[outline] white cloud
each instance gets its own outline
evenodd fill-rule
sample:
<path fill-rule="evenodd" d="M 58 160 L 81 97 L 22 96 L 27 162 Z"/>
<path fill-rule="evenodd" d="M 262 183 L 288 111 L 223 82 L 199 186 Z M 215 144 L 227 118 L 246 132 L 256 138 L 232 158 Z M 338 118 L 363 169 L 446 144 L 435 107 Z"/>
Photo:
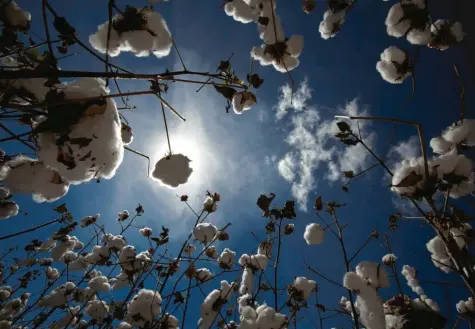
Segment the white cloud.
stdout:
<path fill-rule="evenodd" d="M 399 143 L 391 148 L 388 153 L 387 159 L 387 163 L 390 169 L 396 169 L 400 164 L 403 160 L 408 159 L 417 158 L 421 156 L 420 148 L 420 144 L 418 136 L 414 135 L 407 140 L 399 142 Z"/>
<path fill-rule="evenodd" d="M 291 191 L 293 196 L 298 202 L 301 209 L 306 211 L 309 193 L 316 189 L 320 177 L 333 183 L 343 178 L 342 171 L 351 170 L 357 172 L 366 168 L 371 157 L 361 144 L 354 146 L 345 146 L 333 136 L 339 131 L 336 125 L 337 121 L 332 118 L 323 119 L 321 109 L 309 104 L 311 100 L 311 90 L 308 85 L 308 81 L 304 79 L 294 94 L 292 104 L 290 103 L 291 91 L 290 85 L 286 85 L 280 88 L 279 102 L 275 107 L 277 121 L 288 115 L 291 123 L 291 129 L 285 140 L 289 147 L 288 152 L 278 161 L 278 172 L 286 180 L 292 183 Z M 332 113 L 353 116 L 369 114 L 365 108 L 361 109 L 356 98 Z M 376 136 L 372 133 L 365 133 L 365 128 L 371 123 L 361 121 L 360 126 L 364 142 L 371 148 Z M 356 122 L 348 122 L 352 127 L 353 131 L 357 132 Z M 294 109 L 293 113 L 289 113 L 288 109 Z M 323 171 L 316 172 L 322 166 Z"/>
<path fill-rule="evenodd" d="M 307 79 L 304 79 L 301 83 L 299 88 L 292 94 L 292 90 L 289 85 L 285 85 L 280 88 L 279 91 L 280 92 L 279 101 L 275 108 L 276 110 L 276 116 L 277 120 L 282 119 L 287 113 L 289 108 L 299 112 L 303 110 L 307 107 L 307 101 L 311 99 L 312 88 L 309 88 Z"/>

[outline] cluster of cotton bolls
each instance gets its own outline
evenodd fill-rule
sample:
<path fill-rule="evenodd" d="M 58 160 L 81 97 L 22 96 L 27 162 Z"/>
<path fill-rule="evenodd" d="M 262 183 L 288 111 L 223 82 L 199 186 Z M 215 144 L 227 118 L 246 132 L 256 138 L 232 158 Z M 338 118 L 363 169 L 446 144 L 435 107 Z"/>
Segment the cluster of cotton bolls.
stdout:
<path fill-rule="evenodd" d="M 109 313 L 109 308 L 108 304 L 104 301 L 100 300 L 93 300 L 88 302 L 86 307 L 85 310 L 85 314 L 89 315 L 89 316 L 99 324 L 102 324 L 104 320 L 107 316 Z"/>
<path fill-rule="evenodd" d="M 39 150 L 38 155 L 40 161 L 58 172 L 61 176 L 72 184 L 80 184 L 94 179 L 109 178 L 113 177 L 123 158 L 123 144 L 121 136 L 121 125 L 115 101 L 109 98 L 103 101 L 94 101 L 86 104 L 82 102 L 76 102 L 72 100 L 105 95 L 109 93 L 104 81 L 99 79 L 85 78 L 68 84 L 56 85 L 58 98 L 63 98 L 69 102 L 62 105 L 51 106 L 49 110 L 48 119 L 39 120 L 34 126 L 38 133 Z M 58 127 L 57 120 L 62 122 L 65 126 Z"/>
<path fill-rule="evenodd" d="M 153 172 L 152 173 L 152 177 L 158 180 L 162 185 L 170 188 L 174 188 L 187 182 L 193 170 L 190 166 L 191 160 L 186 156 L 182 154 L 169 154 L 160 159 L 156 164 Z"/>
<path fill-rule="evenodd" d="M 29 29 L 31 18 L 31 14 L 27 11 L 26 11 L 19 7 L 15 1 L 11 0 L 5 1 L 0 1 L 0 9 L 1 13 L 0 18 L 3 21 L 4 25 L 14 30 L 26 31 Z"/>
<path fill-rule="evenodd" d="M 435 312 L 439 312 L 440 308 L 436 302 L 426 296 L 423 289 L 420 285 L 416 275 L 416 269 L 408 265 L 404 265 L 401 273 L 405 278 L 409 287 L 416 293 L 420 296 L 420 300 L 424 303 Z M 418 302 L 417 298 L 414 302 Z"/>
<path fill-rule="evenodd" d="M 318 245 L 322 243 L 323 243 L 324 237 L 324 230 L 323 228 L 320 224 L 312 223 L 306 226 L 304 234 L 304 238 L 307 244 L 310 245 Z"/>
<path fill-rule="evenodd" d="M 239 289 L 240 294 L 243 295 L 248 293 L 252 294 L 254 285 L 254 272 L 261 270 L 265 270 L 268 265 L 268 257 L 270 257 L 272 249 L 272 244 L 268 242 L 264 242 L 259 245 L 257 255 L 252 255 L 244 254 L 240 256 L 239 263 L 243 267 L 243 271 L 242 275 L 241 282 Z"/>
<path fill-rule="evenodd" d="M 385 22 L 388 35 L 398 38 L 402 37 L 406 37 L 411 44 L 420 45 L 425 45 L 443 51 L 463 40 L 464 34 L 460 23 L 440 19 L 432 23 L 425 0 L 402 0 L 391 7 L 389 11 Z"/>
<path fill-rule="evenodd" d="M 264 43 L 261 47 L 254 47 L 251 51 L 251 57 L 259 61 L 261 65 L 266 66 L 272 64 L 277 71 L 282 72 L 287 72 L 296 68 L 299 64 L 299 57 L 303 47 L 303 37 L 299 35 L 294 35 L 286 39 L 280 17 L 275 11 L 276 7 L 276 1 L 266 0 L 234 0 L 226 2 L 225 11 L 227 15 L 231 16 L 238 22 L 245 23 L 256 22 L 259 34 Z"/>
<path fill-rule="evenodd" d="M 4 304 L 3 304 L 1 309 L 0 310 L 0 321 L 3 321 L 8 319 L 22 312 L 26 306 L 30 297 L 30 293 L 23 293 L 20 297 L 10 300 Z"/>
<path fill-rule="evenodd" d="M 162 298 L 159 292 L 147 289 L 141 289 L 133 298 L 127 306 L 127 322 L 135 326 L 143 327 L 145 323 L 150 323 L 155 317 L 161 313 L 161 306 Z"/>
<path fill-rule="evenodd" d="M 130 52 L 139 57 L 148 56 L 151 52 L 159 58 L 169 55 L 172 45 L 172 39 L 171 34 L 165 21 L 159 13 L 153 11 L 149 8 L 138 9 L 132 6 L 127 6 L 123 14 L 118 14 L 113 19 L 110 31 L 109 41 L 107 38 L 109 27 L 109 22 L 106 22 L 98 27 L 98 31 L 89 37 L 89 41 L 96 50 L 102 53 L 107 53 L 111 56 L 118 56 L 121 51 Z"/>
<path fill-rule="evenodd" d="M 434 265 L 439 268 L 446 273 L 450 273 L 453 267 L 453 263 L 447 251 L 443 241 L 440 237 L 436 236 L 427 243 L 426 246 L 428 250 L 431 254 L 431 258 Z"/>
<path fill-rule="evenodd" d="M 423 191 L 425 182 L 428 179 L 436 180 L 436 187 L 443 191 L 449 191 L 449 196 L 453 198 L 458 198 L 472 193 L 475 189 L 475 178 L 473 172 L 473 162 L 464 155 L 459 155 L 455 149 L 453 149 L 447 153 L 428 161 L 429 177 L 426 177 L 424 162 L 422 158 L 403 161 L 401 166 L 396 170 L 392 179 L 392 191 L 404 196 L 417 198 L 421 196 L 419 192 Z"/>
<path fill-rule="evenodd" d="M 348 289 L 356 292 L 356 300 L 355 305 L 358 309 L 360 321 L 367 329 L 386 328 L 386 323 L 382 299 L 378 294 L 377 288 L 385 288 L 389 287 L 389 279 L 385 270 L 377 264 L 365 261 L 358 264 L 356 268 L 356 272 L 347 272 L 344 277 L 343 282 L 344 287 Z"/>
<path fill-rule="evenodd" d="M 345 17 L 347 10 L 351 7 L 349 3 L 344 0 L 340 0 L 336 1 L 332 1 L 329 9 L 324 13 L 324 17 L 319 26 L 319 31 L 323 39 L 327 40 L 336 36 L 345 21 Z"/>
<path fill-rule="evenodd" d="M 201 317 L 198 322 L 198 329 L 207 329 L 211 327 L 218 315 L 221 306 L 228 302 L 231 298 L 233 294 L 234 284 L 230 284 L 224 280 L 220 284 L 220 289 L 216 289 L 212 291 L 205 299 L 201 305 L 200 308 Z"/>
<path fill-rule="evenodd" d="M 463 121 L 459 121 L 454 123 L 443 131 L 440 136 L 435 137 L 430 140 L 430 145 L 434 153 L 441 154 L 445 154 L 454 149 L 461 150 L 471 147 L 475 146 L 475 120 L 471 119 L 463 119 Z"/>
<path fill-rule="evenodd" d="M 412 74 L 412 70 L 410 60 L 407 54 L 396 46 L 392 46 L 386 49 L 381 54 L 381 60 L 377 62 L 376 68 L 381 75 L 384 80 L 390 83 L 394 84 L 398 84 L 403 83 L 404 80 Z"/>
<path fill-rule="evenodd" d="M 256 305 L 252 306 L 248 304 L 252 296 L 248 294 L 240 297 L 238 301 L 239 305 L 240 319 L 240 323 L 237 328 L 246 329 L 267 329 L 280 328 L 284 329 L 287 328 L 288 318 L 286 315 L 279 313 L 273 308 L 269 306 L 265 303 L 259 306 Z M 258 306 L 255 308 L 253 307 Z"/>

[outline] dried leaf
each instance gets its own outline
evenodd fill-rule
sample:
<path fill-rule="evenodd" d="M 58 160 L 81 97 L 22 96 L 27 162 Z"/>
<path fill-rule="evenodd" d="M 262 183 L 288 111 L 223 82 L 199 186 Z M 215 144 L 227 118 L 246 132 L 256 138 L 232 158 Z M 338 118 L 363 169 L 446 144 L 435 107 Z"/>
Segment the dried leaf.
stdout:
<path fill-rule="evenodd" d="M 342 186 L 342 190 L 347 193 L 349 192 L 349 190 L 347 186 Z"/>
<path fill-rule="evenodd" d="M 62 203 L 64 204 L 61 204 L 57 206 L 53 207 L 53 209 L 52 210 L 56 212 L 61 213 L 61 214 L 64 213 L 68 212 L 68 210 L 66 206 L 66 203 Z"/>
<path fill-rule="evenodd" d="M 234 88 L 223 86 L 214 85 L 215 89 L 228 100 L 232 101 L 233 97 L 236 92 L 236 91 Z"/>
<path fill-rule="evenodd" d="M 354 176 L 354 172 L 352 171 L 344 171 L 343 173 L 345 178 L 353 178 Z"/>
<path fill-rule="evenodd" d="M 349 124 L 343 121 L 341 121 L 336 123 L 339 129 L 342 133 L 349 132 L 351 131 L 351 129 L 349 125 L 347 125 Z"/>
<path fill-rule="evenodd" d="M 321 211 L 323 207 L 322 199 L 321 196 L 319 196 L 316 198 L 315 205 L 316 206 L 314 206 L 317 211 Z"/>
<path fill-rule="evenodd" d="M 267 26 L 269 23 L 270 19 L 268 17 L 264 17 L 262 16 L 258 18 L 258 23 L 262 25 Z"/>
<path fill-rule="evenodd" d="M 415 185 L 423 180 L 423 176 L 422 174 L 418 174 L 414 171 L 412 171 L 409 175 L 404 178 L 397 184 L 391 186 L 398 187 L 410 187 Z"/>
<path fill-rule="evenodd" d="M 261 77 L 257 74 L 248 75 L 250 74 L 247 75 L 247 80 L 253 87 L 257 89 L 261 86 L 264 81 L 264 79 L 260 78 Z"/>
<path fill-rule="evenodd" d="M 316 304 L 316 307 L 324 312 L 326 312 L 326 309 L 324 305 L 322 304 Z"/>

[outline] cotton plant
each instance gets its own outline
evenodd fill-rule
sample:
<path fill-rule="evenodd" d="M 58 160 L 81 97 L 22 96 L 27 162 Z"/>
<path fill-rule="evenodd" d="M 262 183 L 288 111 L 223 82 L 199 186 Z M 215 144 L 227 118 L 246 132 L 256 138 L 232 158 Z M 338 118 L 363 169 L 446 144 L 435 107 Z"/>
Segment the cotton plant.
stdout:
<path fill-rule="evenodd" d="M 218 263 L 220 268 L 222 269 L 229 270 L 233 267 L 235 260 L 236 253 L 233 251 L 227 248 L 225 248 L 221 253 L 218 259 Z"/>
<path fill-rule="evenodd" d="M 88 302 L 86 307 L 84 313 L 93 319 L 96 323 L 101 324 L 103 323 L 105 318 L 108 316 L 109 312 L 109 308 L 108 304 L 104 301 L 98 300 L 94 300 Z"/>
<path fill-rule="evenodd" d="M 190 166 L 191 160 L 186 156 L 182 154 L 169 154 L 159 160 L 156 164 L 153 172 L 152 173 L 152 177 L 159 181 L 161 185 L 171 188 L 175 188 L 179 186 L 187 183 L 189 178 L 193 171 L 192 167 Z"/>
<path fill-rule="evenodd" d="M 113 19 L 108 42 L 107 38 L 109 29 L 109 22 L 99 25 L 98 31 L 89 37 L 89 41 L 94 49 L 102 53 L 107 53 L 113 57 L 117 56 L 122 52 L 131 52 L 136 56 L 140 57 L 147 56 L 152 53 L 159 58 L 169 55 L 173 43 L 170 31 L 165 21 L 160 13 L 154 11 L 147 7 L 143 8 L 136 8 L 132 6 L 127 6 L 124 12 L 116 15 Z"/>
<path fill-rule="evenodd" d="M 56 89 L 49 94 L 48 99 L 53 103 L 62 101 L 67 103 L 50 106 L 48 117 L 40 119 L 33 125 L 37 133 L 39 147 L 38 154 L 39 160 L 49 167 L 55 170 L 66 180 L 75 185 L 87 182 L 93 179 L 108 179 L 112 178 L 123 159 L 124 146 L 121 137 L 121 126 L 115 101 L 110 99 L 81 102 L 79 99 L 109 94 L 109 90 L 105 85 L 105 81 L 99 79 L 85 78 L 66 84 L 57 85 Z"/>
<path fill-rule="evenodd" d="M 381 74 L 382 78 L 386 81 L 393 84 L 400 84 L 404 82 L 404 80 L 412 75 L 412 71 L 411 62 L 409 57 L 407 53 L 395 46 L 390 47 L 385 49 L 383 53 L 381 53 L 381 60 L 377 62 L 376 67 L 377 71 Z"/>
<path fill-rule="evenodd" d="M 264 44 L 259 47 L 253 47 L 251 51 L 251 57 L 259 62 L 260 65 L 264 66 L 273 65 L 278 72 L 285 73 L 295 69 L 299 64 L 299 57 L 303 49 L 304 41 L 303 37 L 299 35 L 292 35 L 289 39 L 285 39 L 276 44 L 270 45 Z"/>
<path fill-rule="evenodd" d="M 141 289 L 133 298 L 127 306 L 127 312 L 128 320 L 127 322 L 135 326 L 139 326 L 141 327 L 150 322 L 161 313 L 161 306 L 162 298 L 159 292 L 148 289 Z"/>
<path fill-rule="evenodd" d="M 420 45 L 427 45 L 431 39 L 431 27 L 429 13 L 427 9 L 425 0 L 402 0 L 392 6 L 388 13 L 385 23 L 387 28 L 388 35 L 398 38 L 402 37 L 406 37 L 411 44 Z"/>

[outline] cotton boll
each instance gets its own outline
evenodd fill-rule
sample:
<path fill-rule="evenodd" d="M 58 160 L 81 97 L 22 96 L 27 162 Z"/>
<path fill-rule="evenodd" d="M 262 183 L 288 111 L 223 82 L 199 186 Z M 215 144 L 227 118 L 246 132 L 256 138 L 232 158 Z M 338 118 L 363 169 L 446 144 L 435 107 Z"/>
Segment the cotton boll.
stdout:
<path fill-rule="evenodd" d="M 394 265 L 397 259 L 397 256 L 392 253 L 391 254 L 387 254 L 382 257 L 382 263 L 385 265 L 390 267 Z"/>
<path fill-rule="evenodd" d="M 9 286 L 2 286 L 4 287 L 0 287 L 0 301 L 4 301 L 8 299 L 10 297 L 12 290 L 13 289 Z"/>
<path fill-rule="evenodd" d="M 324 13 L 324 17 L 319 26 L 319 31 L 323 39 L 327 40 L 336 36 L 344 22 L 345 22 L 345 18 L 346 10 L 342 10 L 336 13 L 329 9 Z"/>
<path fill-rule="evenodd" d="M 249 267 L 245 267 L 243 271 L 240 288 L 239 289 L 239 293 L 242 295 L 253 292 L 254 280 L 254 276 L 251 268 Z"/>
<path fill-rule="evenodd" d="M 412 74 L 412 71 L 409 58 L 405 52 L 394 46 L 385 49 L 381 56 L 381 60 L 377 63 L 376 67 L 378 71 L 381 75 L 384 80 L 390 83 L 396 84 L 400 84 L 408 77 Z"/>
<path fill-rule="evenodd" d="M 212 274 L 210 270 L 206 268 L 201 268 L 196 271 L 196 277 L 199 281 L 203 282 L 208 280 L 212 278 Z"/>
<path fill-rule="evenodd" d="M 300 63 L 298 58 L 287 55 L 284 55 L 281 61 L 273 63 L 275 69 L 279 72 L 284 73 L 289 72 L 297 67 L 298 67 L 299 63 Z"/>
<path fill-rule="evenodd" d="M 191 256 L 194 251 L 196 251 L 196 247 L 193 245 L 187 245 L 184 250 L 185 253 L 189 256 Z"/>
<path fill-rule="evenodd" d="M 67 193 L 69 188 L 69 183 L 62 178 L 58 172 L 47 167 L 42 163 L 36 160 L 23 156 L 18 156 L 13 160 L 8 162 L 9 169 L 4 180 L 12 193 L 33 194 L 33 199 L 38 202 L 42 202 L 46 201 L 51 202 L 56 201 Z"/>
<path fill-rule="evenodd" d="M 265 66 L 272 65 L 273 61 L 271 57 L 268 53 L 265 53 L 265 51 L 266 45 L 264 44 L 259 47 L 253 47 L 251 50 L 251 57 L 259 62 L 260 65 Z"/>
<path fill-rule="evenodd" d="M 451 228 L 450 230 L 450 234 L 451 232 L 453 238 L 457 244 L 460 249 L 464 249 L 467 243 L 467 238 L 466 236 L 460 229 L 456 228 Z"/>
<path fill-rule="evenodd" d="M 321 226 L 321 225 L 314 223 L 307 225 L 305 230 L 304 237 L 304 238 L 308 245 L 318 245 L 322 243 L 323 243 L 324 237 L 324 230 Z"/>
<path fill-rule="evenodd" d="M 455 144 L 459 144 L 469 146 L 475 146 L 475 119 L 464 119 L 463 122 L 458 121 L 454 123 L 450 126 L 445 129 L 442 133 L 442 137 L 448 141 Z"/>
<path fill-rule="evenodd" d="M 385 288 L 389 287 L 389 278 L 387 273 L 385 269 L 379 265 L 379 264 L 367 261 L 363 261 L 358 264 L 356 268 L 356 273 L 362 278 L 370 285 L 375 288 Z"/>
<path fill-rule="evenodd" d="M 463 31 L 462 24 L 459 22 L 455 22 L 447 20 L 439 19 L 432 24 L 430 28 L 431 36 L 431 42 L 427 45 L 431 48 L 434 48 L 440 51 L 444 51 L 460 42 L 464 39 L 465 35 Z"/>
<path fill-rule="evenodd" d="M 98 276 L 89 281 L 88 285 L 93 291 L 98 292 L 107 292 L 109 291 L 111 287 L 109 283 L 108 282 L 108 278 L 105 276 Z"/>
<path fill-rule="evenodd" d="M 146 237 L 150 237 L 152 234 L 152 229 L 148 228 L 149 227 L 145 227 L 141 229 L 140 228 L 139 232 L 142 236 Z"/>
<path fill-rule="evenodd" d="M 300 35 L 292 35 L 286 42 L 287 47 L 286 50 L 293 57 L 298 57 L 301 53 L 303 49 L 304 43 L 304 37 Z"/>
<path fill-rule="evenodd" d="M 245 91 L 243 92 L 238 92 L 234 94 L 232 101 L 233 109 L 236 114 L 242 114 L 243 111 L 245 111 L 249 110 L 252 106 L 252 105 L 256 103 L 256 98 L 254 94 L 250 92 Z"/>
<path fill-rule="evenodd" d="M 285 33 L 282 26 L 280 16 L 275 12 L 275 8 L 271 8 L 270 0 L 262 2 L 263 8 L 260 14 L 261 17 L 269 18 L 267 26 L 259 23 L 258 24 L 258 29 L 259 35 L 263 42 L 268 45 L 272 45 L 278 42 L 283 42 L 285 39 Z"/>
<path fill-rule="evenodd" d="M 19 211 L 19 207 L 15 202 L 11 201 L 0 201 L 0 219 L 7 219 L 9 218 L 17 215 Z"/>
<path fill-rule="evenodd" d="M 359 317 L 363 325 L 368 329 L 375 329 L 386 328 L 385 314 L 384 313 L 383 302 L 375 289 L 370 286 L 366 286 L 357 293 L 356 302 L 358 305 L 359 313 Z"/>
<path fill-rule="evenodd" d="M 49 266 L 49 267 L 46 268 L 45 274 L 48 279 L 48 280 L 53 281 L 59 278 L 59 271 L 56 269 Z"/>
<path fill-rule="evenodd" d="M 77 321 L 77 317 L 76 316 L 79 312 L 81 308 L 80 306 L 76 306 L 74 307 L 69 307 L 68 306 L 66 315 L 59 320 L 58 323 L 61 327 L 67 327 L 71 326 L 71 327 L 75 325 Z"/>
<path fill-rule="evenodd" d="M 228 16 L 232 16 L 234 20 L 246 24 L 257 20 L 258 16 L 258 8 L 249 6 L 249 1 L 239 0 L 233 0 L 226 3 L 224 7 L 225 12 Z"/>
<path fill-rule="evenodd" d="M 72 184 L 80 184 L 95 179 L 103 178 L 108 179 L 112 178 L 123 159 L 124 150 L 121 135 L 121 126 L 115 101 L 108 97 L 103 105 L 92 104 L 83 112 L 78 121 L 67 127 L 61 127 L 67 130 L 67 134 L 54 132 L 48 125 L 53 125 L 47 121 L 37 124 L 35 128 L 41 130 L 47 130 L 38 134 L 39 149 L 38 154 L 39 160 L 48 166 L 58 171 L 61 176 Z M 56 86 L 64 93 L 66 100 L 71 100 L 104 95 L 109 93 L 104 81 L 96 79 L 84 78 L 69 84 Z M 69 103 L 62 105 L 53 106 L 55 116 L 67 117 L 73 115 L 80 103 Z"/>
<path fill-rule="evenodd" d="M 132 325 L 127 322 L 121 322 L 117 327 L 117 329 L 132 329 Z"/>
<path fill-rule="evenodd" d="M 257 254 L 264 255 L 269 258 L 273 257 L 272 256 L 272 243 L 267 241 L 264 241 L 259 244 Z"/>
<path fill-rule="evenodd" d="M 86 308 L 85 309 L 85 314 L 89 315 L 92 319 L 96 320 L 97 323 L 102 324 L 103 320 L 107 316 L 109 311 L 109 307 L 105 301 L 98 300 L 88 301 Z"/>
<path fill-rule="evenodd" d="M 215 200 L 215 198 L 211 196 L 207 196 L 203 204 L 203 210 L 211 213 L 216 211 L 217 209 L 217 201 L 219 200 Z"/>
<path fill-rule="evenodd" d="M 138 9 L 130 6 L 127 13 L 133 19 L 138 21 L 142 20 L 143 23 L 139 30 L 129 30 L 131 25 L 124 18 L 121 14 L 115 16 L 113 26 L 110 35 L 108 52 L 111 57 L 119 55 L 121 51 L 128 51 L 133 52 L 137 57 L 148 56 L 151 52 L 159 58 L 169 55 L 172 45 L 172 40 L 170 32 L 166 23 L 160 14 L 152 11 L 148 8 Z M 89 41 L 94 48 L 101 53 L 105 53 L 107 45 L 108 21 L 98 27 L 98 31 L 89 37 Z"/>
<path fill-rule="evenodd" d="M 231 269 L 234 264 L 235 260 L 236 253 L 233 251 L 227 248 L 225 248 L 222 252 L 218 259 L 219 267 L 223 269 Z"/>
<path fill-rule="evenodd" d="M 133 138 L 133 133 L 131 127 L 126 124 L 122 123 L 121 126 L 121 135 L 122 141 L 124 145 L 129 145 L 132 143 L 134 136 Z"/>
<path fill-rule="evenodd" d="M 0 199 L 4 199 L 10 196 L 11 195 L 9 189 L 5 187 L 0 187 Z M 5 177 L 2 177 L 2 181 L 4 178 Z"/>
<path fill-rule="evenodd" d="M 425 29 L 411 29 L 409 33 L 407 35 L 407 39 L 411 44 L 418 45 L 426 45 L 431 41 L 430 25 L 428 22 L 424 28 Z"/>
<path fill-rule="evenodd" d="M 23 31 L 28 31 L 29 27 L 30 27 L 31 15 L 29 12 L 24 10 L 18 6 L 16 2 L 12 0 L 13 1 L 4 1 L 0 4 L 3 15 L 2 15 L 4 19 L 3 23 L 13 29 Z"/>
<path fill-rule="evenodd" d="M 204 244 L 208 244 L 213 239 L 217 232 L 217 227 L 209 223 L 199 223 L 193 230 L 193 235 L 195 239 Z"/>
<path fill-rule="evenodd" d="M 158 292 L 151 290 L 145 289 L 141 289 L 134 297 L 131 301 L 127 306 L 128 315 L 132 320 L 132 325 L 143 325 L 144 321 L 149 322 L 153 320 L 161 311 L 161 304 L 162 300 L 161 296 Z M 140 316 L 142 320 L 135 320 L 136 316 Z"/>
<path fill-rule="evenodd" d="M 188 179 L 193 171 L 190 165 L 191 160 L 183 154 L 172 154 L 162 158 L 156 163 L 154 171 L 152 173 L 152 177 L 156 179 L 163 185 L 170 188 L 174 188 L 180 185 L 187 183 Z"/>
<path fill-rule="evenodd" d="M 347 272 L 344 277 L 343 282 L 343 286 L 348 289 L 351 290 L 358 291 L 362 289 L 365 285 L 364 281 L 360 276 L 353 272 Z"/>
<path fill-rule="evenodd" d="M 89 216 L 83 217 L 80 221 L 80 226 L 82 227 L 86 227 L 95 223 L 100 218 L 100 214 L 97 214 L 93 216 Z"/>
<path fill-rule="evenodd" d="M 429 17 L 423 1 L 405 0 L 392 6 L 385 21 L 388 35 L 399 38 L 407 35 L 407 38 L 410 43 L 421 45 L 427 44 L 430 40 L 430 32 Z"/>
<path fill-rule="evenodd" d="M 427 243 L 426 246 L 428 250 L 431 254 L 432 261 L 435 266 L 439 268 L 446 273 L 451 272 L 451 267 L 453 267 L 453 264 L 447 252 L 443 242 L 437 235 Z"/>
<path fill-rule="evenodd" d="M 77 242 L 68 235 L 62 237 L 58 244 L 52 249 L 51 254 L 53 260 L 57 261 L 61 260 L 64 255 L 67 251 L 73 250 L 75 243 Z"/>
<path fill-rule="evenodd" d="M 317 287 L 317 286 L 316 282 L 312 280 L 308 280 L 307 278 L 303 277 L 297 277 L 294 281 L 294 286 L 296 290 L 300 291 L 304 300 L 307 300 L 312 292 L 316 291 Z"/>
<path fill-rule="evenodd" d="M 452 148 L 453 144 L 442 137 L 438 136 L 433 138 L 430 141 L 430 146 L 432 149 L 434 153 L 440 154 L 444 154 L 446 153 Z"/>
<path fill-rule="evenodd" d="M 401 195 L 410 197 L 414 195 L 423 188 L 423 183 L 425 175 L 424 162 L 425 161 L 421 158 L 417 159 L 411 159 L 412 161 L 407 162 L 403 162 L 402 165 L 397 168 L 392 178 L 392 185 L 391 189 L 392 191 Z M 409 176 L 412 179 L 408 179 Z"/>

